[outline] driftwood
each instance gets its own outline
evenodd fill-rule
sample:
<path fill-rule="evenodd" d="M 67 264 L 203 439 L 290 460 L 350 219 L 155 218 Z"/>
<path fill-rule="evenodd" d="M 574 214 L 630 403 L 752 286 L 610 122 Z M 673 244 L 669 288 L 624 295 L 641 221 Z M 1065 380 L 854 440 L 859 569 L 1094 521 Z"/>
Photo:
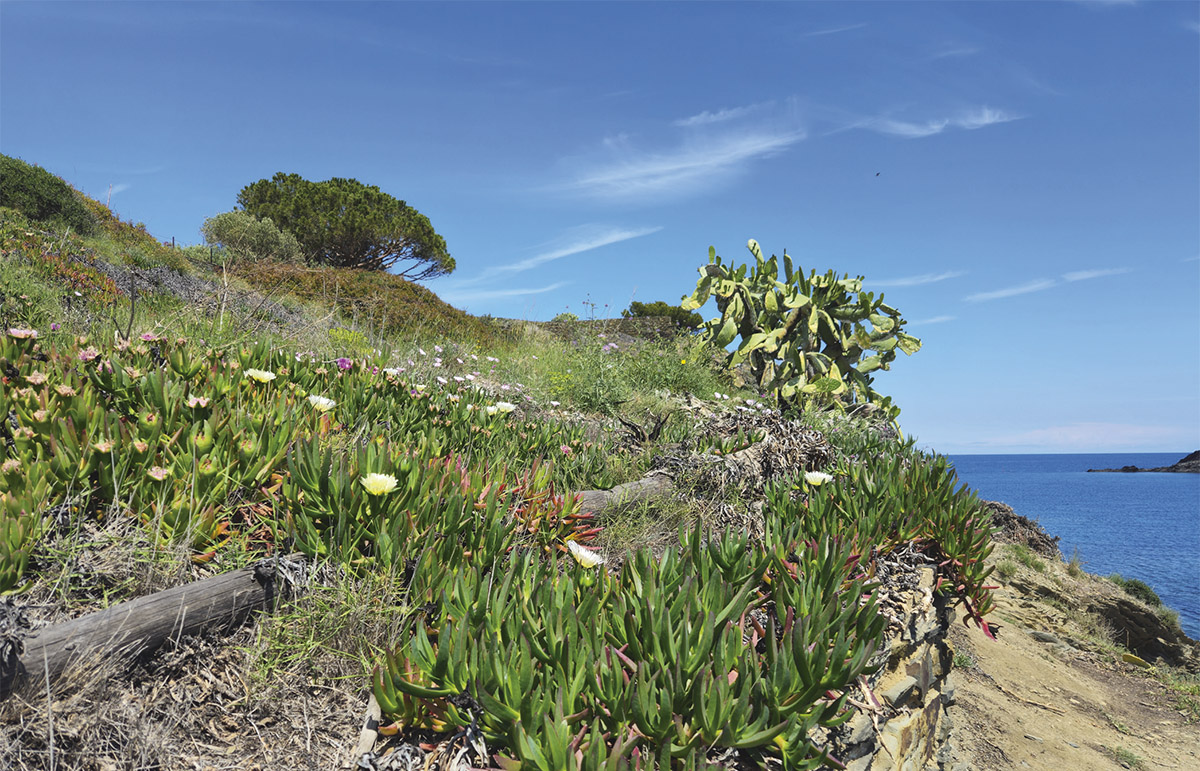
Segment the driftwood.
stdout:
<path fill-rule="evenodd" d="M 611 505 L 619 503 L 629 503 L 646 499 L 674 491 L 674 485 L 670 477 L 664 474 L 650 474 L 638 480 L 619 485 L 609 490 L 592 490 L 579 493 L 580 512 L 598 514 Z"/>
<path fill-rule="evenodd" d="M 32 688 L 43 690 L 74 662 L 128 660 L 155 649 L 169 639 L 200 632 L 229 630 L 238 626 L 255 610 L 273 611 L 282 588 L 280 567 L 293 565 L 299 554 L 284 560 L 268 559 L 250 567 L 215 576 L 121 603 L 111 608 L 42 629 L 23 640 L 24 652 L 0 662 L 0 699 L 6 698 L 19 689 Z"/>

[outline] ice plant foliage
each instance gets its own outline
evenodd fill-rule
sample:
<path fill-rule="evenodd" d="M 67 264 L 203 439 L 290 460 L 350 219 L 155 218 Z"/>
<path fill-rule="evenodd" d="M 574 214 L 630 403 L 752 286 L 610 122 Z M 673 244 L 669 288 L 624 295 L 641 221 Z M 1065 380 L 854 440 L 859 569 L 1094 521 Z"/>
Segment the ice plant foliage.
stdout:
<path fill-rule="evenodd" d="M 678 546 L 656 556 L 644 548 L 629 553 L 619 570 L 606 570 L 593 545 L 600 528 L 572 491 L 613 487 L 613 443 L 588 437 L 580 425 L 523 419 L 528 394 L 516 383 L 502 402 L 475 387 L 454 361 L 500 360 L 443 345 L 445 378 L 435 379 L 423 359 L 423 384 L 385 357 L 356 353 L 335 365 L 260 344 L 221 351 L 166 336 L 108 344 L 15 332 L 0 335 L 0 448 L 0 593 L 20 590 L 39 577 L 28 566 L 53 510 L 129 517 L 162 546 L 190 548 L 198 561 L 225 549 L 274 547 L 288 538 L 307 556 L 339 562 L 349 571 L 405 574 L 402 604 L 427 610 L 400 629 L 399 644 L 380 651 L 372 686 L 387 721 L 410 740 L 423 731 L 452 731 L 476 721 L 501 768 L 581 769 L 702 766 L 708 752 L 745 752 L 765 764 L 807 769 L 831 761 L 814 736 L 846 719 L 851 687 L 866 673 L 883 628 L 868 578 L 870 555 L 913 543 L 937 562 L 943 590 L 961 597 L 969 619 L 980 623 L 992 607 L 983 560 L 989 548 L 987 520 L 941 461 L 914 455 L 836 469 L 838 482 L 815 472 L 770 488 L 764 537 L 684 528 Z M 763 438 L 750 430 L 729 439 L 696 441 L 697 452 L 733 453 Z M 605 365 L 631 355 L 626 346 L 606 353 Z"/>

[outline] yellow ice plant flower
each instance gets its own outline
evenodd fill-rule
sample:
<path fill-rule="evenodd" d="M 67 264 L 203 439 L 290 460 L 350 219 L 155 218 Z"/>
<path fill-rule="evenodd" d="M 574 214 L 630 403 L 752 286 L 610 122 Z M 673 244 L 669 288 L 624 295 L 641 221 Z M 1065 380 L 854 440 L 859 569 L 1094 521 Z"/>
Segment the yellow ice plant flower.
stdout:
<path fill-rule="evenodd" d="M 336 401 L 332 399 L 318 395 L 309 395 L 308 400 L 313 407 L 320 412 L 327 412 L 333 409 L 336 405 Z"/>
<path fill-rule="evenodd" d="M 583 568 L 591 568 L 602 564 L 606 561 L 601 555 L 582 546 L 572 539 L 566 542 L 572 556 Z"/>
<path fill-rule="evenodd" d="M 397 480 L 395 476 L 377 473 L 368 473 L 359 480 L 369 494 L 379 496 L 389 493 L 397 487 Z"/>
<path fill-rule="evenodd" d="M 245 370 L 245 376 L 259 382 L 266 383 L 275 379 L 276 377 L 275 373 L 268 371 L 250 368 Z"/>
<path fill-rule="evenodd" d="M 811 471 L 805 473 L 805 481 L 809 484 L 815 486 L 819 486 L 825 483 L 834 480 L 832 476 L 822 472 Z"/>

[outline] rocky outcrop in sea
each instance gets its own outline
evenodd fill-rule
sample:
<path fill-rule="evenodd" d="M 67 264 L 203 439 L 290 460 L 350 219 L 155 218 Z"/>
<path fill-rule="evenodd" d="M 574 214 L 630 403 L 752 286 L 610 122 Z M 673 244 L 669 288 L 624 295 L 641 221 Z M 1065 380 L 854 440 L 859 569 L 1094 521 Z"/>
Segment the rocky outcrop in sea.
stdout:
<path fill-rule="evenodd" d="M 1107 472 L 1118 473 L 1151 472 L 1190 473 L 1200 473 L 1200 451 L 1196 451 L 1186 456 L 1172 466 L 1152 468 L 1141 468 L 1131 465 L 1113 469 L 1088 469 L 1089 472 Z"/>

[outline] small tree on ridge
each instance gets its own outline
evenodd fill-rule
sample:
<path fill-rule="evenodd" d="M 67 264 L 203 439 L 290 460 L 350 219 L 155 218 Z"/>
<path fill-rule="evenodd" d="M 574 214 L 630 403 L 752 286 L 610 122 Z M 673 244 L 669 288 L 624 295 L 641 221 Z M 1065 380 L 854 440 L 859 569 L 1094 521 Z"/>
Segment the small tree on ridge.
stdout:
<path fill-rule="evenodd" d="M 354 179 L 334 178 L 321 182 L 311 182 L 298 175 L 279 172 L 270 179 L 262 179 L 247 186 L 238 194 L 237 203 L 248 213 L 260 218 L 269 218 L 281 229 L 294 235 L 311 261 L 335 266 L 377 270 L 387 270 L 401 264 L 406 266 L 397 274 L 412 281 L 451 273 L 455 267 L 444 240 L 434 229 L 426 217 L 402 201 Z"/>

